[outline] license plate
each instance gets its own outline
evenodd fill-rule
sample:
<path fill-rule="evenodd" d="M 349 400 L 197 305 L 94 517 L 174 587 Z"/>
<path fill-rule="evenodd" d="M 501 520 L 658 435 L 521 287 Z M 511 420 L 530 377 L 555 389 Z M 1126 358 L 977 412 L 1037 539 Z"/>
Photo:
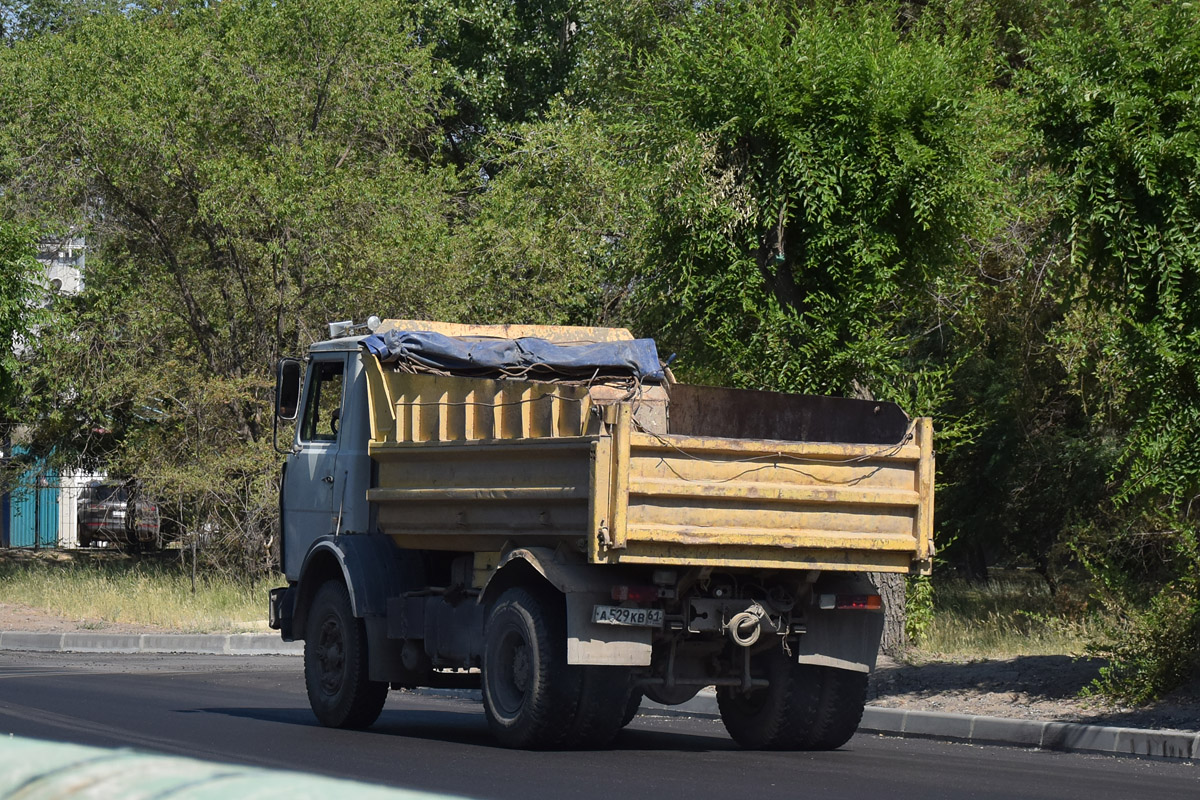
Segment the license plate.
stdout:
<path fill-rule="evenodd" d="M 595 605 L 593 612 L 593 622 L 597 623 L 627 626 L 650 627 L 663 627 L 663 609 L 626 608 L 603 605 Z"/>

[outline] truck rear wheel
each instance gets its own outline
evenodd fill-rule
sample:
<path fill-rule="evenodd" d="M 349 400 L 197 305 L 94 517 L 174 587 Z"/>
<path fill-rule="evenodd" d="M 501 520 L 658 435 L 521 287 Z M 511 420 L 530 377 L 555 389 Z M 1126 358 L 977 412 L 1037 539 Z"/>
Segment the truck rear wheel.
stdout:
<path fill-rule="evenodd" d="M 565 655 L 565 626 L 561 605 L 545 593 L 536 594 L 524 588 L 510 588 L 503 593 L 489 611 L 485 626 L 485 638 L 482 671 L 482 689 L 485 712 L 491 730 L 502 745 L 517 748 L 546 749 L 565 745 L 580 692 L 579 674 L 567 667 Z"/>
<path fill-rule="evenodd" d="M 630 724 L 637 715 L 644 696 L 641 689 L 634 688 L 631 692 L 622 717 L 621 726 L 622 728 Z"/>
<path fill-rule="evenodd" d="M 304 651 L 304 669 L 306 686 L 311 708 L 321 723 L 327 727 L 358 729 L 369 727 L 381 714 L 389 687 L 387 683 L 369 680 L 366 632 L 362 620 L 353 616 L 346 587 L 338 581 L 329 581 L 319 588 L 309 610 Z"/>
<path fill-rule="evenodd" d="M 617 666 L 578 666 L 567 668 L 580 674 L 580 692 L 578 705 L 567 738 L 567 746 L 585 748 L 600 748 L 608 746 L 633 715 L 626 719 L 633 692 L 630 668 Z M 638 691 L 637 698 L 639 705 L 641 696 Z"/>
<path fill-rule="evenodd" d="M 795 663 L 781 651 L 772 651 L 759 657 L 770 685 L 745 694 L 736 687 L 719 687 L 718 704 L 723 723 L 733 739 L 744 747 L 755 749 L 791 750 L 832 750 L 844 745 L 857 729 L 864 709 L 868 674 L 821 666 Z"/>

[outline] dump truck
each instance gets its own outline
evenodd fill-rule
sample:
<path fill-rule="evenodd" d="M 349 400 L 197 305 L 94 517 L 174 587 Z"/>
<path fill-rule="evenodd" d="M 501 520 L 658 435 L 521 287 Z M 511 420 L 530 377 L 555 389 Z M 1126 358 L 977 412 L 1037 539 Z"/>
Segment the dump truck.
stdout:
<path fill-rule="evenodd" d="M 270 591 L 270 624 L 287 641 L 304 640 L 304 677 L 312 710 L 323 725 L 364 729 L 379 717 L 389 689 L 425 687 L 479 689 L 489 728 L 502 745 L 519 748 L 604 747 L 633 719 L 643 699 L 677 706 L 712 685 L 725 728 L 746 748 L 816 750 L 843 746 L 861 722 L 869 673 L 875 663 L 885 617 L 872 573 L 929 573 L 932 552 L 934 454 L 930 419 L 911 419 L 894 403 L 683 384 L 660 359 L 654 342 L 621 329 L 554 326 L 469 325 L 372 318 L 363 326 L 340 322 L 301 359 L 282 359 L 277 366 L 276 419 L 296 425 L 282 471 L 280 557 L 288 585 Z"/>

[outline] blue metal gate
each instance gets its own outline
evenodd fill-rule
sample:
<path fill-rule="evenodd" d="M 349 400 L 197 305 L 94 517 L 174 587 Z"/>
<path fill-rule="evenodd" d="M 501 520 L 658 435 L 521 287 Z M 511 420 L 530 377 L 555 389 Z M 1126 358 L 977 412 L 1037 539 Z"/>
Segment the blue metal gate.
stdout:
<path fill-rule="evenodd" d="M 31 468 L 21 475 L 7 498 L 6 546 L 15 547 L 55 547 L 58 542 L 60 481 L 57 472 L 48 468 L 43 460 L 38 460 Z"/>

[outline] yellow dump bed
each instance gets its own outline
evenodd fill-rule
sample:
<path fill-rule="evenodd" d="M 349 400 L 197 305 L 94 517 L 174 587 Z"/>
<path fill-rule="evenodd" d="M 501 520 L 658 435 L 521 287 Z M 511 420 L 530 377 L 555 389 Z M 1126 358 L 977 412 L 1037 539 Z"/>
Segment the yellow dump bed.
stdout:
<path fill-rule="evenodd" d="M 564 546 L 584 552 L 591 563 L 903 572 L 929 570 L 932 553 L 933 473 L 932 424 L 926 417 L 910 421 L 893 406 L 850 401 L 679 385 L 595 386 L 418 374 L 390 369 L 368 354 L 366 360 L 372 431 L 370 453 L 378 466 L 378 480 L 367 496 L 377 507 L 378 526 L 402 547 L 496 554 L 510 544 Z M 851 412 L 859 420 L 846 428 L 838 414 Z M 889 424 L 872 427 L 874 419 L 892 413 Z M 546 336 L 546 329 L 523 329 L 522 335 Z M 627 339 L 627 331 L 611 331 L 604 335 Z M 862 430 L 864 441 L 846 441 Z"/>

